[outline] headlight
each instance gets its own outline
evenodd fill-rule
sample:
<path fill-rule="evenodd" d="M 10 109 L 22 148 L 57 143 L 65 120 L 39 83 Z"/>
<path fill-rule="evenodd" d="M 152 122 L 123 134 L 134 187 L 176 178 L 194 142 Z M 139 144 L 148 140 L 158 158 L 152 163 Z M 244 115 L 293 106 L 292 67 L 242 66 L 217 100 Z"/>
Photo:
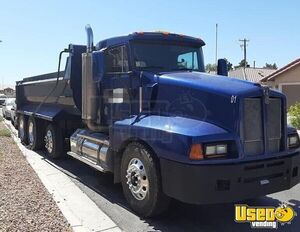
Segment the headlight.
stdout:
<path fill-rule="evenodd" d="M 227 144 L 209 144 L 205 146 L 205 154 L 207 158 L 211 158 L 225 156 L 227 153 Z"/>
<path fill-rule="evenodd" d="M 287 140 L 288 144 L 289 149 L 290 148 L 294 148 L 299 147 L 299 136 L 296 134 L 292 135 L 289 135 L 288 138 L 288 142 Z"/>

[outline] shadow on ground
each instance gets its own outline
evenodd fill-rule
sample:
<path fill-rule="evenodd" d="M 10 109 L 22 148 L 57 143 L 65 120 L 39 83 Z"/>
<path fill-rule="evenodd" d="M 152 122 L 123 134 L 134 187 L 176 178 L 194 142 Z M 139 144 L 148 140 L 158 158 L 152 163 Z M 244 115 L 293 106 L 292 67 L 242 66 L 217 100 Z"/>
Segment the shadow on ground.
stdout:
<path fill-rule="evenodd" d="M 60 169 L 72 178 L 83 191 L 89 189 L 93 194 L 88 194 L 102 210 L 110 216 L 123 230 L 132 232 L 136 231 L 190 231 L 253 231 L 248 223 L 236 223 L 234 220 L 234 204 L 203 205 L 201 206 L 185 204 L 174 200 L 172 201 L 169 209 L 164 216 L 156 219 L 148 219 L 144 220 L 139 218 L 130 211 L 122 193 L 122 189 L 120 184 L 113 184 L 113 176 L 110 174 L 103 174 L 72 158 L 66 158 L 62 160 L 49 160 L 45 157 L 43 152 L 39 152 L 49 163 L 53 163 Z M 272 206 L 277 207 L 281 202 L 276 199 L 269 197 L 262 197 L 254 200 L 250 200 L 241 203 L 253 206 Z M 279 225 L 278 231 L 299 231 L 300 223 L 299 216 L 294 219 L 290 225 Z M 298 215 L 300 215 L 300 201 L 292 198 L 288 203 L 292 204 Z M 96 200 L 100 197 L 96 195 L 100 195 L 107 200 L 108 204 L 103 209 L 103 202 Z"/>

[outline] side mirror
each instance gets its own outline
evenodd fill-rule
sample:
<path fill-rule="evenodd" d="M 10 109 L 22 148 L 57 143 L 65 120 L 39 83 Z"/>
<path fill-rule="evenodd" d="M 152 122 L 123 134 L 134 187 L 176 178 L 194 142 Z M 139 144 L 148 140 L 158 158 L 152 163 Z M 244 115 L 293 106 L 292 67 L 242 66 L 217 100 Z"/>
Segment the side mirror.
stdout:
<path fill-rule="evenodd" d="M 218 75 L 227 76 L 228 76 L 228 71 L 227 60 L 225 59 L 220 59 L 218 60 L 217 73 Z"/>
<path fill-rule="evenodd" d="M 94 81 L 101 81 L 104 75 L 105 71 L 105 62 L 104 55 L 105 57 L 104 51 L 96 51 L 98 52 L 93 52 L 93 77 Z"/>

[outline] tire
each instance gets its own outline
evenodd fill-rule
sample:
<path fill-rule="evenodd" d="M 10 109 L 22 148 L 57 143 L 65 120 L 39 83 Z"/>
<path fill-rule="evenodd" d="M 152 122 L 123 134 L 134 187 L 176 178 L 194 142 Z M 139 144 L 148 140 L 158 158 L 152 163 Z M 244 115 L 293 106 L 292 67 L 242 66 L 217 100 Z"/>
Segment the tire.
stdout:
<path fill-rule="evenodd" d="M 14 129 L 18 129 L 18 119 L 15 115 L 15 117 L 13 121 L 13 126 L 16 128 Z"/>
<path fill-rule="evenodd" d="M 56 125 L 54 124 L 49 124 L 46 129 L 45 136 L 45 146 L 47 155 L 51 158 L 56 159 L 62 158 L 64 155 L 64 142 L 61 129 Z"/>
<path fill-rule="evenodd" d="M 18 123 L 19 127 L 18 125 L 18 136 L 20 139 L 22 144 L 27 145 L 28 145 L 28 141 L 27 128 L 27 119 L 24 115 L 20 115 L 18 118 L 19 122 Z"/>
<path fill-rule="evenodd" d="M 27 129 L 28 141 L 28 145 L 30 149 L 36 151 L 36 150 L 40 150 L 43 146 L 43 128 L 42 121 L 38 119 L 31 117 L 30 117 L 28 121 Z"/>
<path fill-rule="evenodd" d="M 158 165 L 155 161 L 155 155 L 151 151 L 141 144 L 136 142 L 129 144 L 125 151 L 124 151 L 121 163 L 121 179 L 123 190 L 124 195 L 127 201 L 131 207 L 139 216 L 146 217 L 151 217 L 159 215 L 163 213 L 168 207 L 170 200 L 162 191 L 161 179 Z M 131 183 L 131 189 L 129 188 Z"/>

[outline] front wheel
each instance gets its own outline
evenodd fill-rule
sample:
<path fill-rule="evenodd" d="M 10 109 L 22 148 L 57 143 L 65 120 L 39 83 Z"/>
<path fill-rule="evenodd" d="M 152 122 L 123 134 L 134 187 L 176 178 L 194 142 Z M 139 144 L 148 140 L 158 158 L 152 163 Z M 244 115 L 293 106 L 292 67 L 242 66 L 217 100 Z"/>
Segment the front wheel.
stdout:
<path fill-rule="evenodd" d="M 56 159 L 61 158 L 64 154 L 63 138 L 61 129 L 56 125 L 54 124 L 49 124 L 47 128 L 45 133 L 44 142 L 46 150 L 47 155 L 51 158 Z"/>
<path fill-rule="evenodd" d="M 161 181 L 159 169 L 158 165 L 155 161 L 155 157 L 153 153 L 146 147 L 139 143 L 131 143 L 126 149 L 123 155 L 121 166 L 121 179 L 123 190 L 125 197 L 132 209 L 136 212 L 141 216 L 145 217 L 149 217 L 158 215 L 164 212 L 168 207 L 169 203 L 169 199 L 162 191 Z"/>

